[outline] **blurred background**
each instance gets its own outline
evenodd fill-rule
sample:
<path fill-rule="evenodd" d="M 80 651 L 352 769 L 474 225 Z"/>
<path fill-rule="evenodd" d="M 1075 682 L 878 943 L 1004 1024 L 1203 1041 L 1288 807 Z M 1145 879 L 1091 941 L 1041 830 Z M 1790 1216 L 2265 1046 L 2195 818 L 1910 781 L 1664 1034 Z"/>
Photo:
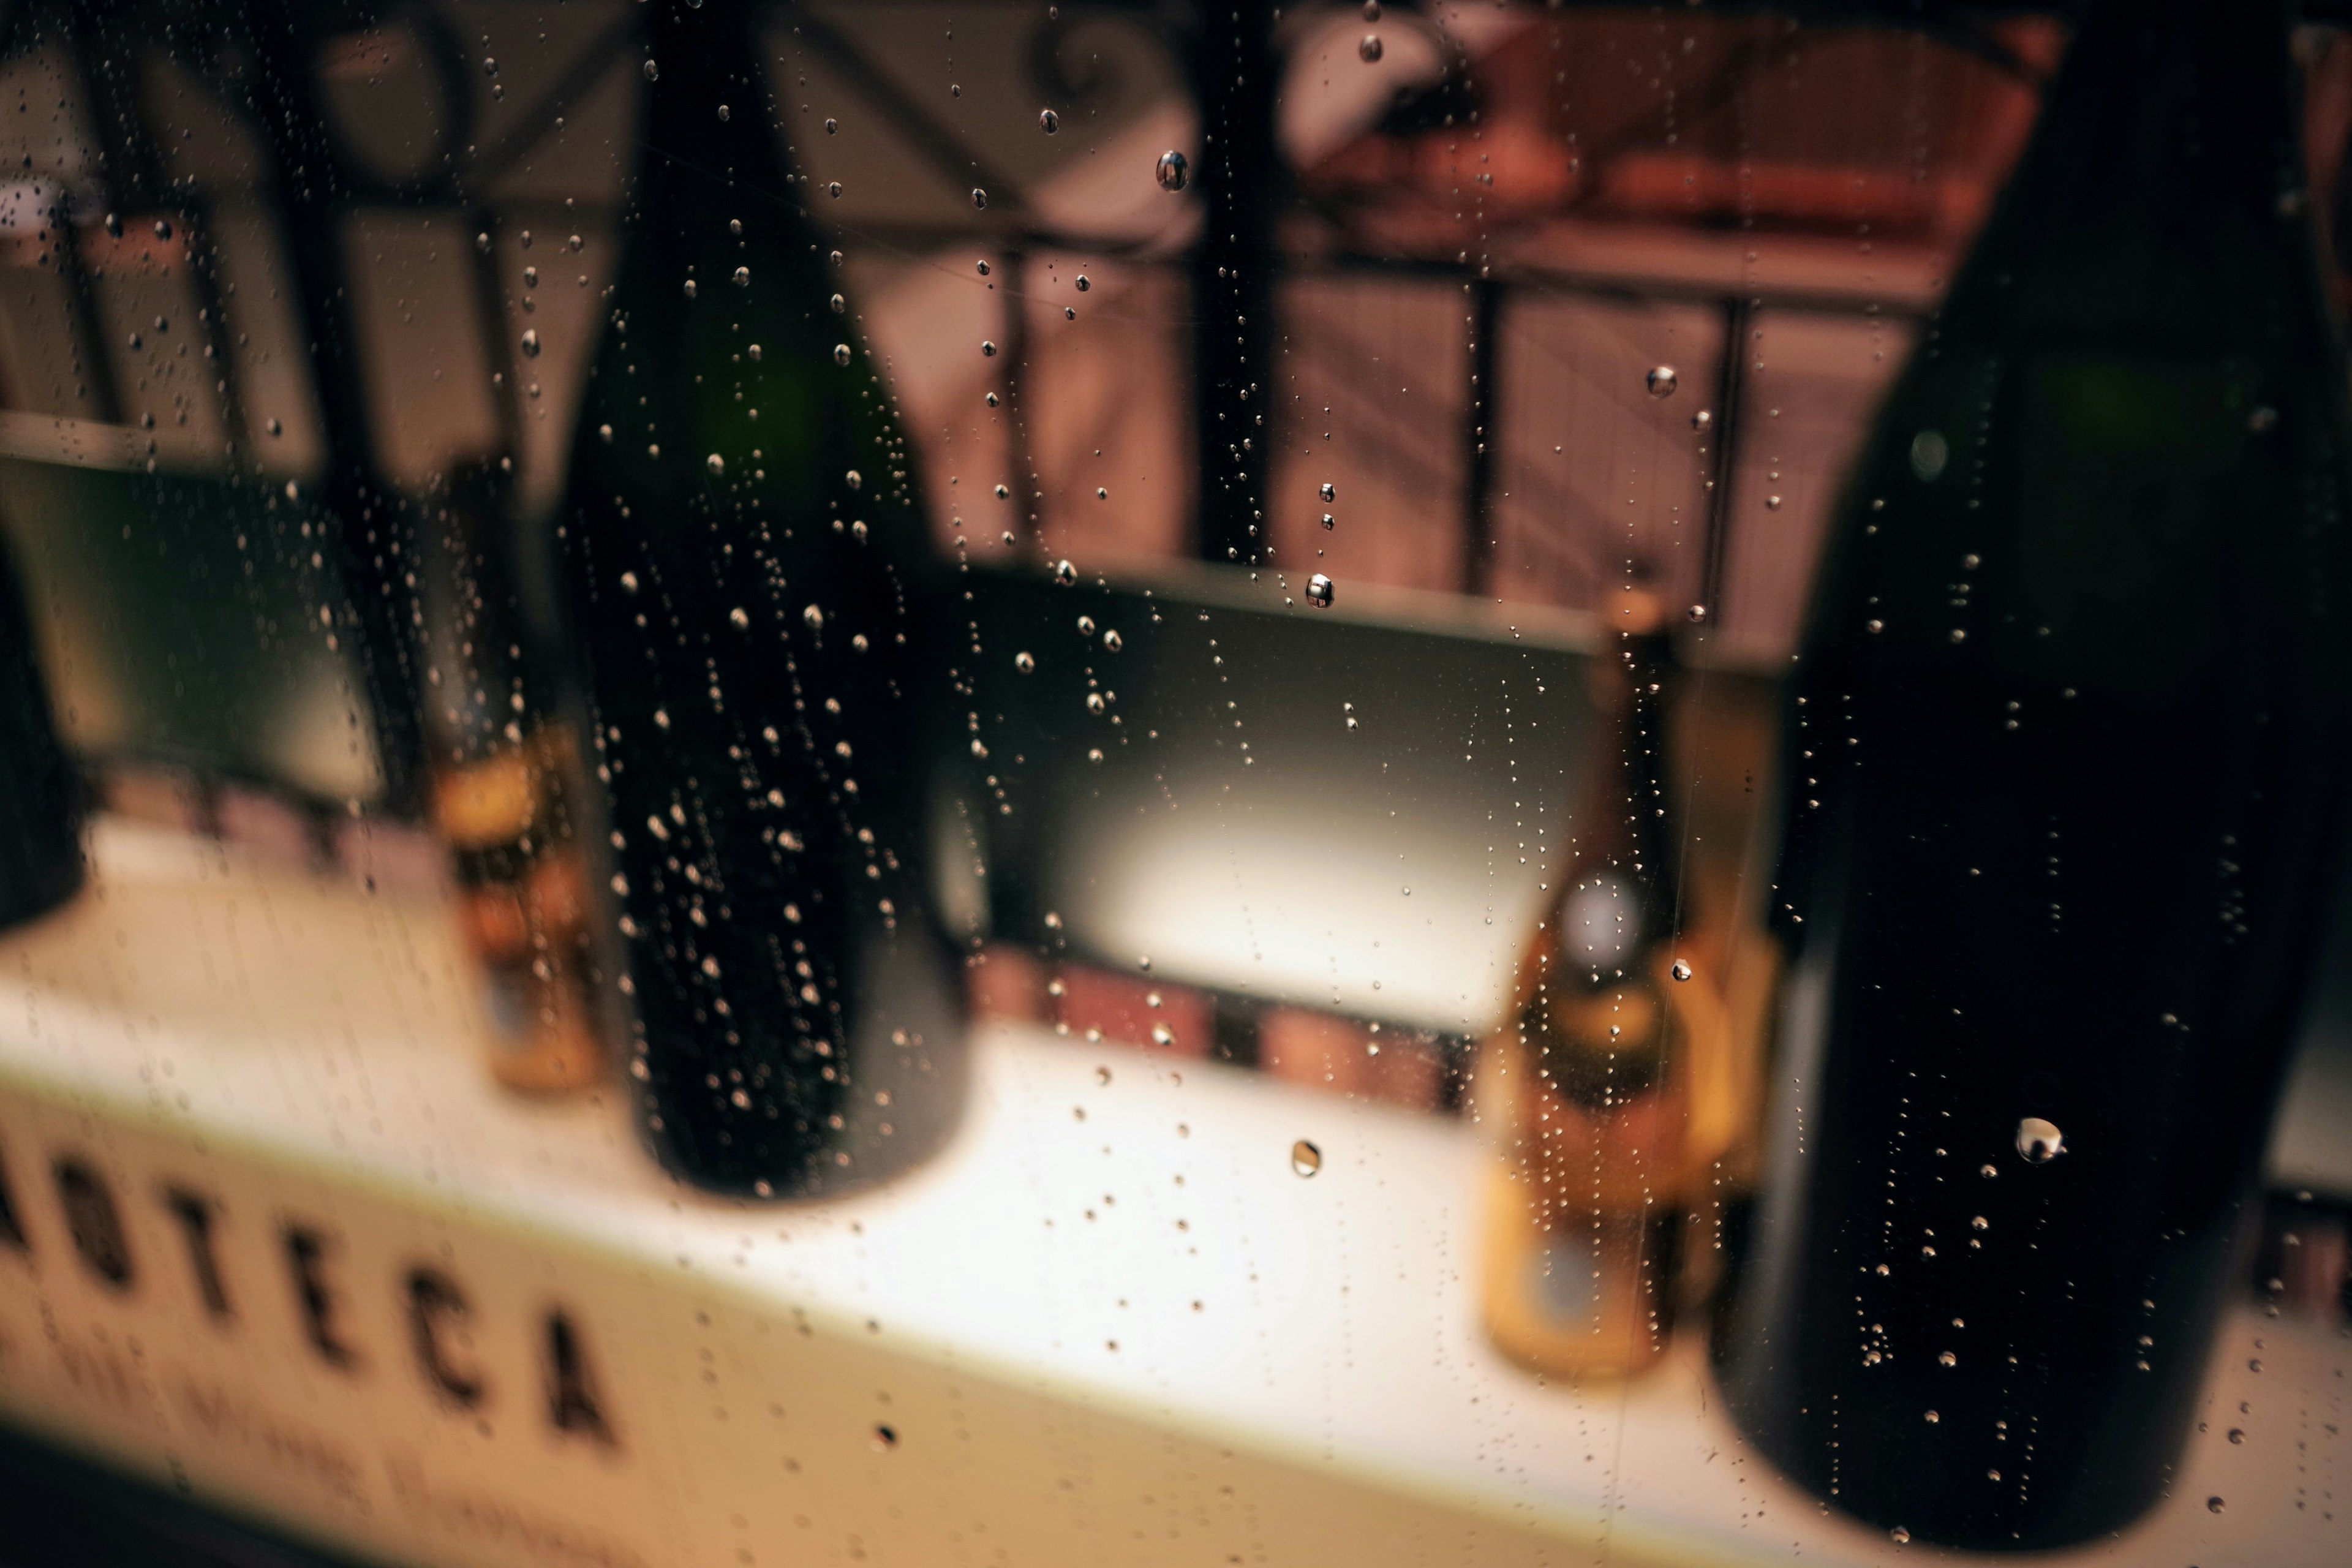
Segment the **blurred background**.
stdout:
<path fill-rule="evenodd" d="M 914 445 L 940 555 L 968 567 L 978 638 L 1034 663 L 990 662 L 971 699 L 993 801 L 987 929 L 969 958 L 980 1008 L 1142 1048 L 1219 1057 L 1337 1090 L 1444 1113 L 1461 1104 L 1469 1045 L 1496 1025 L 1570 802 L 1580 732 L 1573 705 L 1530 719 L 1538 693 L 1577 692 L 1610 598 L 1638 581 L 1677 605 L 1683 662 L 1672 745 L 1706 942 L 1738 948 L 1769 858 L 1776 675 L 1794 647 L 1823 526 L 1849 458 L 2026 139 L 2068 28 L 2057 6 L 1034 4 L 877 2 L 772 5 L 765 64 L 793 189 L 841 251 L 848 325 L 876 354 Z M 519 641 L 560 647 L 563 622 L 547 566 L 580 391 L 617 261 L 642 62 L 635 0 L 415 2 L 202 8 L 93 3 L 0 9 L 0 520 L 26 577 L 61 724 L 110 806 L 352 875 L 427 888 L 448 873 L 421 818 L 416 711 L 430 659 L 381 657 L 434 625 L 435 557 L 486 515 L 516 543 Z M 2342 1315 L 2352 1173 L 2352 900 L 2272 1163 L 2282 1212 L 2259 1281 L 2305 1312 Z M 2341 7 L 2310 5 L 2299 34 L 2311 191 L 2337 254 L 2352 254 L 2352 42 Z M 1123 635 L 1117 656 L 1072 639 L 1079 616 Z M 1247 178 L 1164 180 L 1165 153 Z M 1328 615 L 1300 608 L 1311 574 L 1336 584 Z"/>

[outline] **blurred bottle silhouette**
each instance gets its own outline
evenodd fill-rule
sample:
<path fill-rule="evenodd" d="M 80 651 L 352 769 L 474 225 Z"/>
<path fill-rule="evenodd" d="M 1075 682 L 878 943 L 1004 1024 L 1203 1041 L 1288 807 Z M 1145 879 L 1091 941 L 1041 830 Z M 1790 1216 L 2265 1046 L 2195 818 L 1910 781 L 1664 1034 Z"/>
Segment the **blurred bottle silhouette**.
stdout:
<path fill-rule="evenodd" d="M 1495 1150 L 1486 1194 L 1482 1297 L 1488 1331 L 1507 1354 L 1547 1373 L 1572 1377 L 1630 1374 L 1663 1355 L 1676 1307 L 1686 1200 L 1732 1141 L 1738 1117 L 1727 1020 L 1713 974 L 1700 974 L 1679 940 L 1688 914 L 1666 776 L 1665 716 L 1673 660 L 1660 601 L 1644 589 L 1619 594 L 1591 674 L 1596 725 L 1566 860 L 1551 881 L 1552 898 L 1519 963 L 1515 1016 L 1481 1047 L 1476 1103 Z"/>
<path fill-rule="evenodd" d="M 28 920 L 65 901 L 82 885 L 85 870 L 80 841 L 84 800 L 79 776 L 58 736 L 28 611 L 5 542 L 0 542 L 0 929 Z"/>
<path fill-rule="evenodd" d="M 1788 954 L 1770 1136 L 1754 1243 L 1718 1347 L 1727 1403 L 1773 1462 L 1837 1505 L 1910 1538 L 1978 1548 L 2048 1548 L 2116 1530 L 2167 1487 L 2201 1383 L 2331 882 L 2352 712 L 2352 538 L 2347 535 L 2345 368 L 2319 293 L 2296 150 L 2285 20 L 2278 5 L 2102 4 L 2073 44 L 2020 169 L 1877 421 L 1836 521 L 1790 699 L 1784 849 L 1771 910 Z"/>
<path fill-rule="evenodd" d="M 490 465 L 459 465 L 422 513 L 417 548 L 423 723 L 432 819 L 451 851 L 461 902 L 463 930 L 483 973 L 491 1069 L 501 1083 L 527 1092 L 554 1092 L 594 1085 L 604 1071 L 604 1015 L 593 989 L 592 864 L 578 808 L 583 788 L 575 729 L 560 712 L 558 691 L 530 644 L 518 595 L 512 542 Z"/>
<path fill-rule="evenodd" d="M 961 973 L 931 913 L 927 719 L 943 666 L 923 612 L 930 592 L 917 479 L 886 389 L 865 356 L 823 237 L 796 205 L 778 130 L 789 121 L 769 99 L 753 7 L 742 0 L 660 0 L 646 7 L 642 150 L 625 230 L 625 254 L 585 395 L 561 529 L 572 606 L 593 710 L 593 761 L 611 799 L 611 840 L 636 1034 L 631 1068 L 652 1147 L 684 1179 L 728 1193 L 785 1197 L 878 1180 L 930 1152 L 953 1127 L 964 1091 Z"/>

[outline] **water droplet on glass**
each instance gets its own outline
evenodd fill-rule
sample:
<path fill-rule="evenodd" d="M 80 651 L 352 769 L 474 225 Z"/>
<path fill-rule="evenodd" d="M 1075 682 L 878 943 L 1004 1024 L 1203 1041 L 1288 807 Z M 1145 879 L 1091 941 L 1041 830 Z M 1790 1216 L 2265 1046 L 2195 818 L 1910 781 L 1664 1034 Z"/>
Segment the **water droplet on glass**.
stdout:
<path fill-rule="evenodd" d="M 1368 34 L 1360 40 L 1358 50 L 1360 58 L 1367 63 L 1375 63 L 1382 58 L 1383 47 L 1380 36 Z"/>
<path fill-rule="evenodd" d="M 1016 652 L 1013 662 L 1016 670 L 1024 674 L 1034 672 L 1036 665 L 1033 655 L 1025 651 Z"/>
<path fill-rule="evenodd" d="M 569 236 L 567 242 L 568 247 L 572 252 L 577 253 L 584 250 L 584 237 L 577 233 Z"/>
<path fill-rule="evenodd" d="M 763 351 L 761 345 L 756 342 L 747 345 L 746 353 L 748 358 L 754 363 L 759 363 L 762 360 Z"/>
<path fill-rule="evenodd" d="M 726 466 L 723 457 L 719 454 L 712 453 L 706 458 L 706 465 L 709 472 L 714 476 L 723 475 Z"/>
<path fill-rule="evenodd" d="M 1651 396 L 1663 399 L 1672 395 L 1678 387 L 1678 374 L 1671 365 L 1659 365 L 1647 372 L 1644 384 Z"/>
<path fill-rule="evenodd" d="M 1066 586 L 1074 585 L 1077 579 L 1077 570 L 1066 558 L 1056 562 L 1052 570 L 1053 580 L 1059 585 Z"/>
<path fill-rule="evenodd" d="M 862 474 L 855 468 L 845 471 L 845 482 L 851 490 L 856 491 L 862 489 Z"/>
<path fill-rule="evenodd" d="M 805 606 L 803 613 L 803 622 L 813 629 L 821 629 L 824 624 L 824 617 L 820 606 L 812 604 Z"/>
<path fill-rule="evenodd" d="M 266 427 L 268 434 L 273 437 L 282 436 L 282 424 L 277 417 L 272 417 L 267 421 Z"/>
<path fill-rule="evenodd" d="M 1937 1424 L 1941 1421 L 1939 1414 L 1937 1410 L 1931 1409 L 1925 1412 L 1924 1419 L 1929 1424 Z"/>
<path fill-rule="evenodd" d="M 1326 481 L 1320 485 L 1318 493 L 1322 500 L 1328 503 L 1336 501 L 1336 486 L 1331 482 Z"/>
<path fill-rule="evenodd" d="M 1918 432 L 1910 446 L 1909 461 L 1915 475 L 1923 481 L 1933 482 L 1943 472 L 1948 459 L 1948 445 L 1942 433 L 1930 429 Z"/>
<path fill-rule="evenodd" d="M 1107 704 L 1101 692 L 1091 692 L 1087 695 L 1085 704 L 1090 713 L 1100 715 L 1106 711 Z"/>
<path fill-rule="evenodd" d="M 1694 430 L 1704 433 L 1712 426 L 1712 415 L 1710 410 L 1702 409 L 1695 413 L 1691 418 L 1691 425 Z"/>
<path fill-rule="evenodd" d="M 1676 959 L 1672 965 L 1670 972 L 1674 979 L 1678 982 L 1685 982 L 1691 979 L 1695 972 L 1692 966 L 1686 960 Z"/>
<path fill-rule="evenodd" d="M 631 594 L 637 593 L 639 586 L 639 580 L 634 572 L 624 571 L 620 575 L 619 580 L 620 584 L 625 591 Z"/>
<path fill-rule="evenodd" d="M 1150 1032 L 1150 1037 L 1155 1045 L 1162 1047 L 1172 1047 L 1176 1042 L 1176 1037 L 1172 1029 L 1163 1024 L 1154 1025 Z"/>
<path fill-rule="evenodd" d="M 730 609 L 730 622 L 739 629 L 748 629 L 751 624 L 750 617 L 746 610 L 739 605 Z"/>
<path fill-rule="evenodd" d="M 850 364 L 852 357 L 852 350 L 845 342 L 835 346 L 833 356 L 835 363 L 839 366 L 845 367 Z"/>
<path fill-rule="evenodd" d="M 682 285 L 682 290 L 685 297 L 690 300 L 696 298 L 698 294 L 698 282 L 692 279 L 687 279 Z"/>
<path fill-rule="evenodd" d="M 838 127 L 837 120 L 828 117 L 824 123 L 824 129 L 827 134 L 837 134 Z"/>
<path fill-rule="evenodd" d="M 740 266 L 733 270 L 732 280 L 739 288 L 748 288 L 751 281 L 751 275 L 747 266 Z"/>
<path fill-rule="evenodd" d="M 831 310 L 837 314 L 845 312 L 845 300 L 843 295 L 836 293 L 830 297 L 829 302 Z"/>
<path fill-rule="evenodd" d="M 1321 1169 L 1322 1156 L 1319 1148 L 1312 1142 L 1302 1139 L 1295 1142 L 1290 1150 L 1290 1163 L 1294 1173 L 1301 1177 L 1312 1177 Z"/>
<path fill-rule="evenodd" d="M 2247 430 L 2257 435 L 2264 434 L 2274 428 L 2278 421 L 2278 414 L 2275 408 L 2266 405 L 2257 406 L 2249 412 L 2246 423 Z"/>
<path fill-rule="evenodd" d="M 1946 1367 L 1951 1367 L 1957 1365 L 1957 1356 L 1955 1352 L 1948 1350 L 1939 1353 L 1937 1359 L 1939 1364 Z"/>
<path fill-rule="evenodd" d="M 2244 1429 L 2232 1427 L 2227 1432 L 2227 1440 L 2233 1445 L 2240 1445 L 2243 1443 L 2245 1436 Z"/>
<path fill-rule="evenodd" d="M 993 357 L 997 351 L 992 341 L 983 340 L 981 345 L 981 351 L 984 357 Z"/>
<path fill-rule="evenodd" d="M 985 209 L 988 200 L 986 192 L 983 188 L 974 187 L 971 192 L 971 199 L 973 206 L 977 209 Z"/>
<path fill-rule="evenodd" d="M 1108 652 L 1118 652 L 1123 647 L 1123 639 L 1118 630 L 1111 629 L 1105 632 L 1103 638 L 1103 646 Z"/>
<path fill-rule="evenodd" d="M 1322 514 L 1321 521 L 1322 526 L 1328 531 L 1333 530 L 1336 526 L 1336 518 L 1334 514 L 1327 512 Z"/>
<path fill-rule="evenodd" d="M 1779 510 L 1782 504 L 1782 497 L 1777 494 L 1769 494 L 1764 500 L 1764 505 L 1768 510 Z"/>
<path fill-rule="evenodd" d="M 1075 279 L 1075 287 L 1078 291 L 1083 292 L 1088 291 L 1091 286 L 1089 277 L 1080 274 Z"/>
<path fill-rule="evenodd" d="M 1189 162 L 1181 152 L 1171 150 L 1162 153 L 1157 161 L 1156 178 L 1163 190 L 1172 193 L 1182 191 L 1189 180 Z"/>
<path fill-rule="evenodd" d="M 1890 1539 L 1898 1544 L 1908 1544 L 1912 1536 L 1906 1527 L 1898 1525 L 1890 1531 Z"/>
<path fill-rule="evenodd" d="M 2226 1506 L 2225 1501 L 2221 1496 L 2216 1495 L 2208 1497 L 2206 1504 L 2209 1511 L 2217 1514 L 2223 1512 Z"/>
<path fill-rule="evenodd" d="M 153 234 L 158 240 L 168 240 L 173 237 L 173 226 L 168 220 L 157 219 L 153 226 Z"/>
<path fill-rule="evenodd" d="M 1310 577 L 1305 591 L 1308 601 L 1319 607 L 1328 607 L 1333 601 L 1334 586 L 1330 578 L 1321 574 L 1317 574 Z"/>
<path fill-rule="evenodd" d="M 643 74 L 646 79 L 650 82 L 658 79 L 658 67 L 656 59 L 648 58 L 643 64 Z"/>
<path fill-rule="evenodd" d="M 1980 1176 L 1988 1180 L 1995 1178 L 1998 1174 L 1997 1167 L 1990 1163 L 1986 1163 L 1980 1166 L 1979 1173 Z"/>
<path fill-rule="evenodd" d="M 2039 1117 L 2026 1117 L 2018 1123 L 2015 1141 L 2018 1151 L 2028 1162 L 2038 1164 L 2046 1163 L 2066 1152 L 2061 1130 L 2053 1122 Z"/>
<path fill-rule="evenodd" d="M 841 182 L 835 181 L 828 183 L 827 189 L 829 196 L 834 199 L 839 199 L 845 191 Z"/>
<path fill-rule="evenodd" d="M 1042 131 L 1048 135 L 1057 132 L 1059 126 L 1059 117 L 1054 110 L 1046 108 L 1040 110 L 1039 121 Z"/>
<path fill-rule="evenodd" d="M 877 1425 L 873 1428 L 872 1440 L 873 1447 L 878 1451 L 887 1451 L 895 1447 L 898 1441 L 898 1436 L 893 1427 L 887 1425 Z"/>

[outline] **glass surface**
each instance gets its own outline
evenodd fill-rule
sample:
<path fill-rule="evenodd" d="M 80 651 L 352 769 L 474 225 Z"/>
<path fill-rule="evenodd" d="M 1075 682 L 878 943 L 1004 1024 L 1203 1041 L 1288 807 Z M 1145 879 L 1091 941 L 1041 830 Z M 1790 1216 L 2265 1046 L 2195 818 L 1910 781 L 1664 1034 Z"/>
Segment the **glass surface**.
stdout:
<path fill-rule="evenodd" d="M 2333 5 L 1713 5 L 431 0 L 212 7 L 58 0 L 0 12 L 0 1538 L 170 1559 L 480 1563 L 1570 1561 L 1730 1563 L 2041 1551 L 2062 1562 L 2337 1563 L 2352 1327 L 2352 881 L 2339 851 L 2352 715 L 2352 429 L 2338 317 L 2352 294 L 2352 34 Z"/>

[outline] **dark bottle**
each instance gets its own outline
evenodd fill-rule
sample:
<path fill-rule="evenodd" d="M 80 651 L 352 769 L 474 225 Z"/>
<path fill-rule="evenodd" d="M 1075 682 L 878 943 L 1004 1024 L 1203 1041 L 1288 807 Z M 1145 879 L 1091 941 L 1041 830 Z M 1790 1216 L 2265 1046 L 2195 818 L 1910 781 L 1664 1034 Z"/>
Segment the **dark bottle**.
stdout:
<path fill-rule="evenodd" d="M 2296 158 L 2286 31 L 2278 5 L 2126 0 L 2085 18 L 2023 159 L 1867 442 L 1833 533 L 1790 699 L 1785 837 L 1772 912 L 1788 953 L 1770 1132 L 1754 1243 L 1717 1346 L 1726 1403 L 1774 1463 L 1847 1511 L 1912 1538 L 1989 1550 L 2052 1547 L 2114 1530 L 2167 1487 L 2236 1271 L 2231 1256 L 2328 898 L 2352 709 L 2352 536 L 2347 536 L 2345 369 L 2321 297 Z"/>
<path fill-rule="evenodd" d="M 84 803 L 79 775 L 58 736 L 37 653 L 35 628 L 5 541 L 0 541 L 0 929 L 26 921 L 59 904 L 79 889 L 85 877 L 80 836 Z"/>
<path fill-rule="evenodd" d="M 957 1120 L 965 1081 L 961 963 L 936 921 L 927 875 L 938 811 L 927 783 L 927 736 L 940 668 L 918 483 L 886 390 L 856 343 L 822 237 L 796 204 L 772 104 L 747 0 L 661 0 L 646 8 L 645 110 L 619 277 L 583 398 L 561 545 L 591 704 L 591 763 L 605 787 L 635 1037 L 629 1066 L 654 1151 L 682 1179 L 722 1192 L 780 1197 L 836 1190 L 892 1174 L 937 1148 Z"/>
<path fill-rule="evenodd" d="M 1671 658 L 1659 602 L 1640 591 L 1627 593 L 1591 672 L 1596 723 L 1570 845 L 1518 966 L 1513 1017 L 1481 1047 L 1476 1097 L 1493 1152 L 1486 1194 L 1480 1296 L 1488 1334 L 1513 1358 L 1553 1376 L 1589 1378 L 1631 1374 L 1663 1355 L 1675 1316 L 1686 1199 L 1730 1142 L 1737 1118 L 1727 1071 L 1728 1026 L 1713 975 L 1700 975 L 1681 941 L 1687 911 L 1665 776 L 1665 713 Z"/>

